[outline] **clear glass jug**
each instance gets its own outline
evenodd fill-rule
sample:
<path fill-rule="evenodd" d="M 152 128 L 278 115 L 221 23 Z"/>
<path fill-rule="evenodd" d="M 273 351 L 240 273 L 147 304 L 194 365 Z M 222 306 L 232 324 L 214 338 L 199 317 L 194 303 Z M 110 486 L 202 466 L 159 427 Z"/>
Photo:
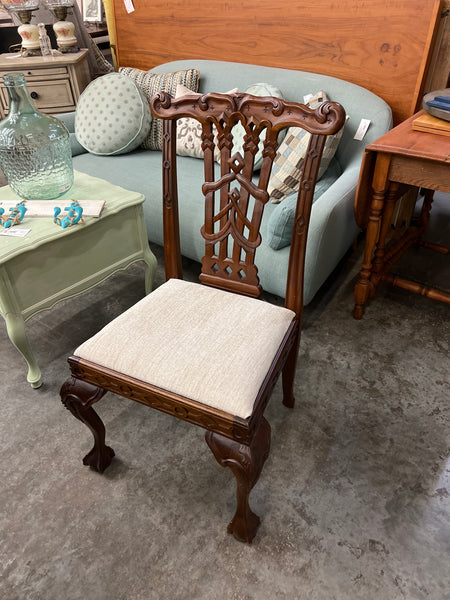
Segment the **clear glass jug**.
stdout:
<path fill-rule="evenodd" d="M 22 198 L 29 200 L 55 199 L 70 189 L 73 183 L 73 168 L 69 133 L 63 123 L 54 117 L 43 113 L 36 109 L 27 89 L 24 73 L 8 73 L 3 76 L 9 99 L 9 114 L 0 124 L 0 167 L 3 171 L 11 188 Z"/>

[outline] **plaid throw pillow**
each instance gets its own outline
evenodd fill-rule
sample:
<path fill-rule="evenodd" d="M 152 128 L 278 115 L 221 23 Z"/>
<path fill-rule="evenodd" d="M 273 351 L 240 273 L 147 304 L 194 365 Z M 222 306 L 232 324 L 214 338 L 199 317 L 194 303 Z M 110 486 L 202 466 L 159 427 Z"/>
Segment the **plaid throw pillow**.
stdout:
<path fill-rule="evenodd" d="M 129 77 L 139 86 L 149 102 L 154 93 L 160 91 L 164 91 L 175 97 L 177 85 L 180 84 L 195 92 L 197 91 L 200 74 L 198 70 L 193 68 L 189 69 L 166 73 L 157 73 L 150 71 L 146 72 L 141 70 L 129 67 L 121 67 L 118 72 Z M 153 118 L 149 133 L 142 143 L 143 148 L 154 150 L 162 150 L 162 120 Z"/>
<path fill-rule="evenodd" d="M 278 148 L 274 161 L 268 187 L 268 192 L 272 203 L 279 203 L 287 196 L 293 192 L 298 191 L 306 153 L 311 135 L 301 128 L 292 127 L 288 130 L 285 138 Z M 319 180 L 328 167 L 336 151 L 343 132 L 343 127 L 339 132 L 327 138 L 322 157 L 318 175 Z M 314 109 L 328 99 L 324 91 L 320 91 L 307 101 L 307 106 Z"/>

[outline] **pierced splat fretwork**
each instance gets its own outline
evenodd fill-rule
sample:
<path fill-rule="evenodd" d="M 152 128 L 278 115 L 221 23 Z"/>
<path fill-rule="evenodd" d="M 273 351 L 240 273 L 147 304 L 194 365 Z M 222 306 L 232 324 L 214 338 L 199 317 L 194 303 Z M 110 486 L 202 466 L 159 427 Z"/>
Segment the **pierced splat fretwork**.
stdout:
<path fill-rule="evenodd" d="M 205 283 L 256 297 L 261 291 L 255 257 L 257 249 L 261 242 L 260 227 L 264 209 L 269 198 L 267 190 L 272 164 L 276 154 L 278 134 L 283 127 L 300 125 L 311 133 L 310 151 L 306 157 L 300 195 L 305 195 L 300 206 L 307 206 L 312 196 L 323 146 L 321 132 L 334 133 L 342 124 L 337 104 L 328 102 L 315 111 L 304 106 L 269 97 L 260 98 L 245 94 L 209 94 L 199 97 L 185 96 L 176 100 L 164 93 L 159 93 L 153 98 L 151 106 L 154 114 L 165 118 L 165 130 L 175 137 L 173 119 L 186 116 L 195 117 L 202 125 L 202 148 L 204 153 L 205 179 L 202 189 L 205 199 L 205 221 L 200 233 L 205 241 L 205 252 L 200 279 Z M 238 126 L 244 130 L 242 149 L 234 146 L 233 128 Z M 167 185 L 171 191 L 171 200 L 165 201 L 166 206 L 171 207 L 176 192 L 168 174 Z M 261 169 L 256 173 L 254 168 L 255 158 L 261 148 L 263 159 Z M 220 176 L 214 160 L 216 146 L 220 153 Z M 174 164 L 172 170 L 172 180 L 177 176 Z M 178 217 L 168 215 L 169 222 L 173 217 L 173 226 Z M 168 144 L 164 157 L 172 152 Z M 168 276 L 178 276 L 177 272 L 171 271 Z M 174 230 L 175 237 L 179 234 Z"/>

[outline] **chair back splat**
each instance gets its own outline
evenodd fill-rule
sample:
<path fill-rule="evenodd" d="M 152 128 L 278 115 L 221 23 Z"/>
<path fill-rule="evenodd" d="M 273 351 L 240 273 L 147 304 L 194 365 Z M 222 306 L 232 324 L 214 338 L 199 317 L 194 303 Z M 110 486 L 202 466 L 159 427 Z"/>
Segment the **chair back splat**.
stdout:
<path fill-rule="evenodd" d="M 200 231 L 206 243 L 200 279 L 203 283 L 257 298 L 261 292 L 254 252 L 261 242 L 260 226 L 265 205 L 269 198 L 267 190 L 273 162 L 276 155 L 278 133 L 286 127 L 301 127 L 312 133 L 300 184 L 289 265 L 285 306 L 299 314 L 303 304 L 303 274 L 307 232 L 313 195 L 326 135 L 335 133 L 342 127 L 345 114 L 341 106 L 333 102 L 325 102 L 315 111 L 303 105 L 271 97 L 257 97 L 242 93 L 226 94 L 187 95 L 176 99 L 161 91 L 152 98 L 151 107 L 155 116 L 164 119 L 163 150 L 163 194 L 166 278 L 181 277 L 181 268 L 176 161 L 176 119 L 183 117 L 192 117 L 201 122 L 205 180 L 202 190 L 205 197 L 205 223 Z M 233 129 L 239 123 L 245 130 L 243 152 L 233 152 Z M 254 165 L 255 157 L 262 145 L 263 160 L 259 174 L 255 174 Z M 220 151 L 220 176 L 216 177 L 215 160 L 215 145 Z"/>
<path fill-rule="evenodd" d="M 313 194 L 326 137 L 337 132 L 344 124 L 344 109 L 336 103 L 326 102 L 316 109 L 270 97 L 256 97 L 244 94 L 211 94 L 174 99 L 162 91 L 151 99 L 152 114 L 164 120 L 162 164 L 163 178 L 164 250 L 167 281 L 79 346 L 68 360 L 72 372 L 60 391 L 63 404 L 92 431 L 94 447 L 83 459 L 83 463 L 103 473 L 114 457 L 114 452 L 105 442 L 105 427 L 92 406 L 109 391 L 206 429 L 206 441 L 220 465 L 229 467 L 237 481 L 237 507 L 227 530 L 240 540 L 251 543 L 261 520 L 249 507 L 249 495 L 258 479 L 270 449 L 270 426 L 263 413 L 280 373 L 282 377 L 283 403 L 290 408 L 294 405 L 293 387 L 300 336 L 303 295 L 303 276 L 307 234 Z M 268 185 L 280 130 L 286 127 L 299 127 L 309 131 L 310 137 L 299 188 L 288 272 L 285 307 L 260 301 L 261 288 L 255 259 L 261 240 L 260 227 L 264 209 L 269 199 Z M 201 123 L 205 179 L 203 186 L 205 220 L 200 232 L 205 244 L 200 279 L 203 284 L 183 281 L 179 228 L 176 158 L 176 126 L 179 117 L 195 118 Z M 245 130 L 243 148 L 237 152 L 233 147 L 233 128 L 237 126 Z M 262 150 L 262 167 L 255 173 L 255 158 Z M 220 165 L 214 162 L 220 153 Z"/>

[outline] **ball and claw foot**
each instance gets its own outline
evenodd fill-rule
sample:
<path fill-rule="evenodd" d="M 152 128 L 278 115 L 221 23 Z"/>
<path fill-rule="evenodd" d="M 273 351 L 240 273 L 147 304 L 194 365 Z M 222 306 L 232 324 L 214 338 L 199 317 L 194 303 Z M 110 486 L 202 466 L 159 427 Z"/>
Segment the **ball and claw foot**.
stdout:
<path fill-rule="evenodd" d="M 239 541 L 251 544 L 260 524 L 260 518 L 249 509 L 249 513 L 245 517 L 245 518 L 235 515 L 228 525 L 227 528 L 227 532 L 235 537 Z"/>
<path fill-rule="evenodd" d="M 110 447 L 105 445 L 100 453 L 99 449 L 94 445 L 90 452 L 83 458 L 83 464 L 92 468 L 102 474 L 110 464 L 115 454 L 114 450 Z"/>

